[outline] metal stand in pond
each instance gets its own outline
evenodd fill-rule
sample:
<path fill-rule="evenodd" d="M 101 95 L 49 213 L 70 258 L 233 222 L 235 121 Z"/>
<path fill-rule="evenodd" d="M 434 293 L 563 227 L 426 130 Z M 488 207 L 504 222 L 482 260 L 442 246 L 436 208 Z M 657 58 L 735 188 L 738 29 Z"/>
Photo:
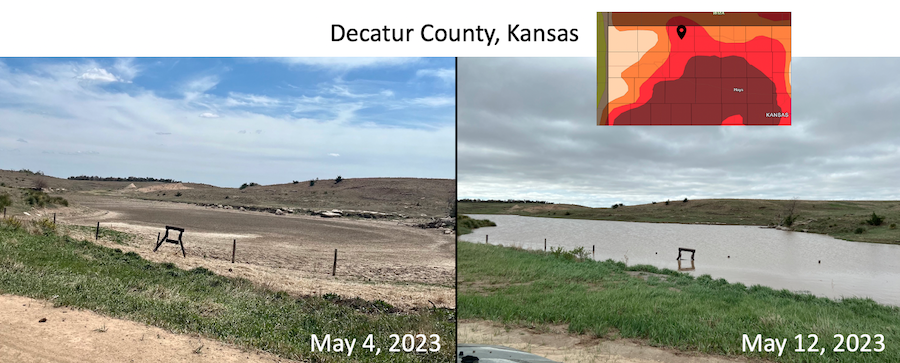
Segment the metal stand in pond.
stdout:
<path fill-rule="evenodd" d="M 693 262 L 694 258 L 695 250 L 693 249 L 683 248 L 679 248 L 678 251 L 678 255 L 677 260 L 681 260 L 682 259 L 681 256 L 682 251 L 687 252 L 691 252 L 691 259 Z"/>
<path fill-rule="evenodd" d="M 165 234 L 162 238 L 158 238 L 158 240 L 154 249 L 153 252 L 156 252 L 163 242 L 166 242 L 174 244 L 180 245 L 182 253 L 183 253 L 183 257 L 187 257 L 186 256 L 185 250 L 183 245 L 182 236 L 185 230 L 182 228 L 170 226 L 166 226 L 166 230 Z M 177 239 L 173 239 L 169 238 L 169 230 L 178 231 L 179 233 Z"/>

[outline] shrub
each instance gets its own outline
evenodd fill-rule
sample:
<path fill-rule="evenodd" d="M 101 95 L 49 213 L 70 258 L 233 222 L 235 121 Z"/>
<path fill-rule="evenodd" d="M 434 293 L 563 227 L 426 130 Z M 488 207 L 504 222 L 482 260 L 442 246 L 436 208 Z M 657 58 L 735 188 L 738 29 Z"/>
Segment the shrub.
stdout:
<path fill-rule="evenodd" d="M 550 249 L 551 255 L 552 255 L 557 258 L 561 257 L 565 251 L 564 250 L 563 248 L 558 246 L 558 247 Z"/>
<path fill-rule="evenodd" d="M 241 190 L 245 189 L 249 187 L 258 186 L 259 184 L 252 182 L 250 183 L 245 183 L 241 185 L 239 189 Z"/>
<path fill-rule="evenodd" d="M 10 216 L 1 220 L 0 221 L 0 227 L 1 227 L 6 230 L 17 230 L 21 228 L 22 226 L 22 222 L 17 219 L 13 216 Z"/>
<path fill-rule="evenodd" d="M 38 207 L 40 208 L 57 205 L 68 206 L 68 201 L 61 197 L 52 197 L 42 191 L 35 190 L 31 190 L 26 192 L 25 197 L 25 202 L 29 205 L 33 207 Z"/>
<path fill-rule="evenodd" d="M 568 211 L 564 213 L 566 214 L 564 215 L 570 215 L 572 214 Z"/>
<path fill-rule="evenodd" d="M 855 234 L 861 234 L 867 231 L 862 227 L 857 227 L 854 231 Z"/>
<path fill-rule="evenodd" d="M 589 255 L 584 247 L 578 247 L 574 249 L 571 252 L 577 259 L 582 261 L 587 259 Z"/>
<path fill-rule="evenodd" d="M 878 226 L 882 224 L 885 218 L 881 216 L 877 216 L 875 212 L 873 212 L 871 218 L 865 221 L 868 224 L 874 226 Z"/>
<path fill-rule="evenodd" d="M 656 204 L 658 203 L 654 201 L 652 202 L 650 203 L 652 204 Z"/>
<path fill-rule="evenodd" d="M 33 220 L 31 223 L 34 228 L 33 234 L 39 234 L 47 236 L 56 235 L 56 224 L 47 218 L 43 218 L 38 220 Z"/>
<path fill-rule="evenodd" d="M 685 198 L 683 201 L 683 203 L 687 203 L 688 202 L 688 198 Z"/>
<path fill-rule="evenodd" d="M 13 204 L 12 203 L 11 198 L 9 194 L 3 193 L 5 194 L 0 194 L 0 208 L 4 208 L 9 206 Z"/>
<path fill-rule="evenodd" d="M 344 179 L 339 175 L 338 175 L 335 180 L 335 184 L 339 183 Z"/>
<path fill-rule="evenodd" d="M 291 183 L 296 184 L 300 183 L 298 182 L 300 181 L 295 180 Z"/>
<path fill-rule="evenodd" d="M 177 192 L 175 196 L 178 197 L 182 196 L 182 193 L 181 192 Z"/>
<path fill-rule="evenodd" d="M 665 205 L 669 205 L 670 203 L 670 202 L 668 199 L 665 203 Z"/>
<path fill-rule="evenodd" d="M 617 204 L 613 204 L 612 207 L 614 209 L 618 208 L 620 206 Z"/>
<path fill-rule="evenodd" d="M 891 223 L 893 224 L 890 224 L 889 228 L 892 229 L 896 229 L 897 226 L 896 223 Z"/>
<path fill-rule="evenodd" d="M 309 186 L 312 187 L 314 186 L 316 181 L 314 180 L 310 180 L 309 182 Z"/>

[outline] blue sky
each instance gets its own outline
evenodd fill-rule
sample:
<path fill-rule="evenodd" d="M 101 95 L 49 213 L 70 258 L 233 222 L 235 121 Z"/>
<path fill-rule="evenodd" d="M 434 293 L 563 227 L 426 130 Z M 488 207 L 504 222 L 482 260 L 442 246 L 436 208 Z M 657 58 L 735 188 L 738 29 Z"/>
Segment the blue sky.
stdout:
<path fill-rule="evenodd" d="M 63 178 L 74 175 L 147 176 L 233 187 L 249 182 L 268 184 L 320 178 L 393 177 L 455 178 L 455 67 L 453 58 L 142 58 L 132 59 L 0 58 L 0 169 L 28 169 Z"/>

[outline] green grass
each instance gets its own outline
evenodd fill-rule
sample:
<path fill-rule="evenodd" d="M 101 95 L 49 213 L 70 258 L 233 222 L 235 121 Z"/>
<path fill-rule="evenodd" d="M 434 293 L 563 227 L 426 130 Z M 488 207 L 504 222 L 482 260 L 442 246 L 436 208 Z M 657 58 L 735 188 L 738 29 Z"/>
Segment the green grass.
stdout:
<path fill-rule="evenodd" d="M 496 226 L 496 223 L 486 219 L 480 220 L 474 219 L 464 215 L 462 215 L 458 218 L 457 225 L 458 226 L 457 231 L 458 235 L 470 234 L 473 230 L 481 227 L 492 226 Z"/>
<path fill-rule="evenodd" d="M 900 362 L 900 308 L 880 305 L 869 299 L 846 299 L 839 301 L 764 287 L 729 283 L 723 279 L 713 279 L 706 275 L 695 278 L 687 274 L 648 266 L 627 266 L 622 262 L 567 259 L 545 252 L 527 251 L 513 248 L 460 242 L 458 246 L 458 308 L 461 319 L 486 319 L 519 326 L 568 324 L 569 332 L 597 337 L 642 339 L 651 345 L 719 355 L 741 355 L 783 362 Z M 883 334 L 886 349 L 879 353 L 836 353 L 831 350 L 838 343 L 833 334 Z M 789 340 L 783 357 L 768 353 L 742 353 L 741 341 L 743 333 Z M 818 334 L 818 347 L 827 349 L 824 355 L 794 352 L 797 342 L 794 336 L 801 334 Z M 632 276 L 642 270 L 647 280 Z"/>
<path fill-rule="evenodd" d="M 173 264 L 148 262 L 132 251 L 128 253 L 55 234 L 30 234 L 25 226 L 13 228 L 4 223 L 0 227 L 0 293 L 20 295 L 40 299 L 52 299 L 55 305 L 88 309 L 108 316 L 138 321 L 179 333 L 193 333 L 246 347 L 257 348 L 287 358 L 315 362 L 347 361 L 378 362 L 444 362 L 451 361 L 455 342 L 455 318 L 452 310 L 430 309 L 403 313 L 383 302 L 344 298 L 331 294 L 323 296 L 293 297 L 284 292 L 267 290 L 244 279 L 219 276 L 202 267 L 189 270 L 178 269 Z M 386 352 L 392 343 L 389 334 L 440 334 L 442 346 L 441 352 L 423 354 Z M 310 334 L 358 339 L 352 360 L 344 353 L 310 353 Z M 370 332 L 382 351 L 378 356 L 359 347 Z"/>
<path fill-rule="evenodd" d="M 691 200 L 685 204 L 681 199 L 673 198 L 667 206 L 664 199 L 656 203 L 610 208 L 592 208 L 575 205 L 545 204 L 525 204 L 490 202 L 459 202 L 458 209 L 461 214 L 505 214 L 540 217 L 666 223 L 706 223 L 715 224 L 776 226 L 783 222 L 792 201 L 786 200 L 713 199 L 705 200 Z M 798 201 L 794 213 L 796 219 L 791 227 L 796 231 L 826 234 L 843 240 L 878 243 L 900 243 L 900 228 L 890 229 L 889 224 L 900 222 L 900 201 Z M 885 219 L 881 225 L 873 226 L 866 223 L 872 216 L 872 212 Z M 855 233 L 857 228 L 863 228 L 862 233 Z"/>
<path fill-rule="evenodd" d="M 98 234 L 95 226 L 66 225 L 64 228 L 74 230 L 90 233 L 92 235 L 98 235 L 99 238 L 115 242 L 116 244 L 125 245 L 134 240 L 135 236 L 128 233 L 118 231 L 111 229 L 100 227 Z"/>

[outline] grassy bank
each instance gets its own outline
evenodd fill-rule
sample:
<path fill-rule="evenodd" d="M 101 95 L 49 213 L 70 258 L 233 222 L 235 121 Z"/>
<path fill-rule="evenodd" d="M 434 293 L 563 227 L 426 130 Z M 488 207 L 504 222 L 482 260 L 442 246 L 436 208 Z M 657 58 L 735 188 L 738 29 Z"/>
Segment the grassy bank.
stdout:
<path fill-rule="evenodd" d="M 788 228 L 797 231 L 825 234 L 844 240 L 879 243 L 900 243 L 900 201 L 803 201 L 781 200 L 717 199 L 703 200 L 673 200 L 639 205 L 604 208 L 592 208 L 574 205 L 554 204 L 483 202 L 459 202 L 458 209 L 461 214 L 505 214 L 541 217 L 646 222 L 679 223 L 700 223 L 742 225 L 780 226 L 785 224 L 785 216 L 792 215 L 795 219 Z M 873 212 L 884 219 L 880 225 L 871 225 L 867 223 Z"/>
<path fill-rule="evenodd" d="M 457 225 L 458 225 L 457 234 L 460 235 L 468 234 L 472 233 L 472 230 L 482 227 L 491 226 L 497 226 L 494 222 L 485 219 L 481 220 L 474 219 L 464 215 L 461 215 L 458 220 Z"/>
<path fill-rule="evenodd" d="M 529 251 L 506 247 L 458 242 L 458 310 L 461 319 L 477 318 L 524 326 L 552 324 L 568 324 L 569 332 L 605 338 L 637 338 L 656 346 L 720 355 L 740 355 L 783 362 L 900 362 L 900 308 L 880 305 L 869 299 L 847 299 L 839 301 L 764 287 L 729 283 L 722 279 L 715 280 L 706 275 L 694 278 L 687 274 L 648 266 L 627 266 L 621 262 L 581 260 L 571 254 Z M 838 341 L 833 334 L 883 334 L 886 349 L 879 353 L 837 353 L 832 351 Z M 783 357 L 770 353 L 742 353 L 741 338 L 744 333 L 788 340 Z M 818 348 L 826 348 L 824 355 L 795 352 L 797 341 L 794 337 L 801 334 L 818 334 Z M 805 348 L 812 341 L 804 339 Z"/>
<path fill-rule="evenodd" d="M 0 293 L 12 294 L 50 300 L 56 305 L 88 309 L 108 316 L 138 321 L 180 333 L 193 333 L 246 347 L 258 348 L 288 358 L 316 362 L 346 361 L 379 362 L 444 362 L 452 360 L 455 332 L 453 311 L 434 309 L 403 314 L 384 302 L 344 298 L 330 294 L 323 296 L 297 297 L 259 287 L 246 280 L 216 275 L 203 268 L 182 270 L 169 263 L 152 263 L 132 252 L 126 253 L 57 234 L 55 226 L 50 221 L 20 222 L 11 219 L 0 222 Z M 442 349 L 436 353 L 388 353 L 392 340 L 389 334 L 440 334 Z M 352 358 L 345 353 L 310 353 L 310 334 L 358 340 Z M 374 334 L 376 346 L 382 350 L 378 356 L 360 347 L 369 333 Z"/>

